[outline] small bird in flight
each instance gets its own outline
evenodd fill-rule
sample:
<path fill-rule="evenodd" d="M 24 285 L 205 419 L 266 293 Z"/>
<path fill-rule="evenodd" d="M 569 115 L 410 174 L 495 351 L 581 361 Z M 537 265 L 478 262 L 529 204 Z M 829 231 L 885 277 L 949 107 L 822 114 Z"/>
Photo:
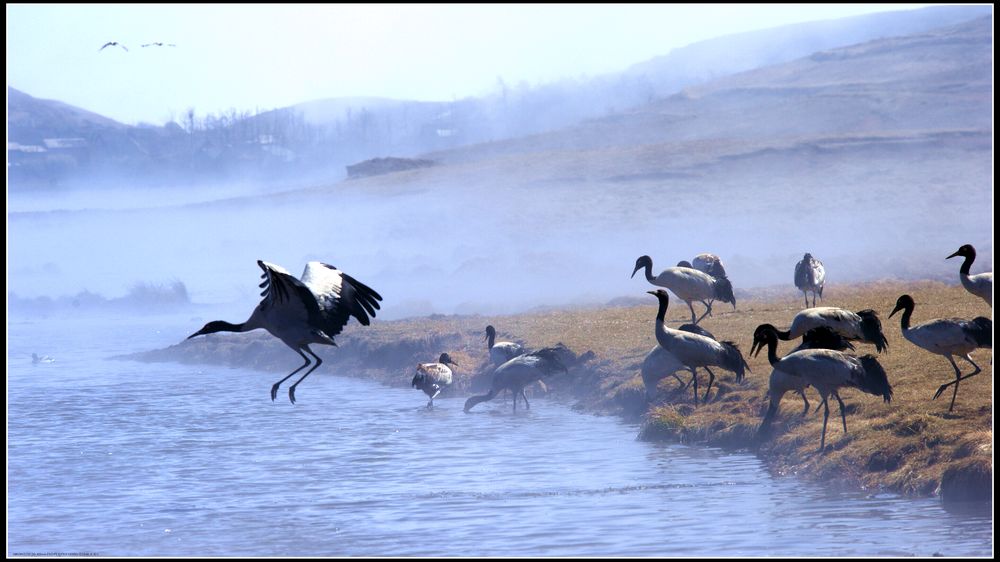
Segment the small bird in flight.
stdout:
<path fill-rule="evenodd" d="M 141 45 L 142 47 L 157 46 L 161 46 L 176 47 L 176 45 L 171 43 L 169 44 L 165 44 L 162 42 L 152 42 L 154 43 L 150 43 Z"/>
<path fill-rule="evenodd" d="M 115 41 L 111 41 L 106 43 L 99 49 L 99 52 L 105 48 L 109 46 L 119 46 L 125 50 L 127 52 L 128 52 L 128 48 L 123 45 Z"/>

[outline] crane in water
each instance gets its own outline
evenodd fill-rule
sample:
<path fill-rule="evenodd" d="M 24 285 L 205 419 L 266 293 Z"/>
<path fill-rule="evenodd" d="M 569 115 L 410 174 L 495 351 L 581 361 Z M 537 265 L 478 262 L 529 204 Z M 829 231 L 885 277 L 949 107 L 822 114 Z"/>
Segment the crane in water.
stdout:
<path fill-rule="evenodd" d="M 449 364 L 458 367 L 457 363 L 453 361 L 448 353 L 442 353 L 439 358 L 438 362 L 424 363 L 418 364 L 416 373 L 411 382 L 412 387 L 423 391 L 430 398 L 426 409 L 433 409 L 433 400 L 441 391 L 446 386 L 452 384 L 453 374 Z"/>
<path fill-rule="evenodd" d="M 513 409 L 516 414 L 516 405 L 518 396 L 523 397 L 526 408 L 531 409 L 524 391 L 525 387 L 559 371 L 569 372 L 559 357 L 560 349 L 555 346 L 520 355 L 498 367 L 494 373 L 490 390 L 487 394 L 472 396 L 465 403 L 464 410 L 467 414 L 478 403 L 493 399 L 501 390 L 508 389 L 512 392 L 514 399 Z"/>
<path fill-rule="evenodd" d="M 263 328 L 296 352 L 305 360 L 304 364 L 274 384 L 271 389 L 271 400 L 275 399 L 280 384 L 303 369 L 310 368 L 289 389 L 289 400 L 295 404 L 295 388 L 323 362 L 309 347 L 310 343 L 336 346 L 333 337 L 339 334 L 352 316 L 363 325 L 369 325 L 382 298 L 377 292 L 333 266 L 316 261 L 307 263 L 301 281 L 279 266 L 258 260 L 258 265 L 262 270 L 262 300 L 243 324 L 233 324 L 220 320 L 210 322 L 186 339 L 221 331 L 244 332 Z M 313 364 L 306 353 L 316 360 Z"/>

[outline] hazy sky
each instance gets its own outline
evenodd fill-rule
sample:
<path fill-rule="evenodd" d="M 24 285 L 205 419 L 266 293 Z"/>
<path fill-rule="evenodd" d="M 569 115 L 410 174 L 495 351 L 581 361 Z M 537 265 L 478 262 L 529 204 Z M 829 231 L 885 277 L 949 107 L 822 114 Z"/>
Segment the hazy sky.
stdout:
<path fill-rule="evenodd" d="M 142 121 L 161 124 L 193 106 L 199 115 L 229 109 L 268 109 L 327 97 L 372 96 L 420 100 L 445 100 L 485 94 L 496 85 L 499 76 L 510 85 L 613 72 L 703 39 L 792 23 L 922 7 L 916 4 L 768 5 L 240 5 L 7 5 L 7 84 L 36 97 L 60 100 L 130 124 Z M 98 50 L 108 40 L 126 44 L 129 51 L 114 47 Z M 141 48 L 141 44 L 160 41 L 178 46 Z"/>

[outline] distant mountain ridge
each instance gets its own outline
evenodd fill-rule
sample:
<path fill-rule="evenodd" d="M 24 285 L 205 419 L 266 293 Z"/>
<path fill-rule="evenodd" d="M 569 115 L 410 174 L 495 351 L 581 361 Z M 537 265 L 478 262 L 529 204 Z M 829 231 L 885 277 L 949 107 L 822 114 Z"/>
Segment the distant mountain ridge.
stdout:
<path fill-rule="evenodd" d="M 702 41 L 631 67 L 622 72 L 583 80 L 565 80 L 535 87 L 504 85 L 491 95 L 446 102 L 419 102 L 372 97 L 315 100 L 252 115 L 248 112 L 205 116 L 191 114 L 163 127 L 126 125 L 59 101 L 38 99 L 8 86 L 8 138 L 9 184 L 13 189 L 35 186 L 58 186 L 76 179 L 107 176 L 139 182 L 157 181 L 194 183 L 232 176 L 284 178 L 291 175 L 341 179 L 346 165 L 381 156 L 414 157 L 429 153 L 475 154 L 485 142 L 491 152 L 503 146 L 544 147 L 546 138 L 581 127 L 588 129 L 638 118 L 651 120 L 673 131 L 665 137 L 655 127 L 636 126 L 625 142 L 642 143 L 661 138 L 683 138 L 678 129 L 697 135 L 690 125 L 705 123 L 681 108 L 698 96 L 710 95 L 702 86 L 710 80 L 719 89 L 718 79 L 736 72 L 808 56 L 820 57 L 831 48 L 899 32 L 922 33 L 942 23 L 949 24 L 992 13 L 992 6 L 944 6 L 800 24 Z M 755 95 L 762 95 L 768 89 L 753 85 Z M 617 142 L 612 134 L 601 142 Z"/>

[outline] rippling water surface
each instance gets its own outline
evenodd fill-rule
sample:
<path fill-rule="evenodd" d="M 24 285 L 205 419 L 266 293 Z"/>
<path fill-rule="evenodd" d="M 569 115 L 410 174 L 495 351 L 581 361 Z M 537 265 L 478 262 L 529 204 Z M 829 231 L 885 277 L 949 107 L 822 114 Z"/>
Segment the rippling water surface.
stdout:
<path fill-rule="evenodd" d="M 204 322 L 186 317 L 118 317 L 111 319 L 8 319 L 8 553 L 94 553 L 106 556 L 224 555 L 583 556 L 618 555 L 821 556 L 952 555 L 991 556 L 992 518 L 990 511 L 945 511 L 938 500 L 834 492 L 790 478 L 772 478 L 755 456 L 704 448 L 636 442 L 637 427 L 609 418 L 579 414 L 551 399 L 532 400 L 532 410 L 515 414 L 499 399 L 463 414 L 464 397 L 437 398 L 435 411 L 426 411 L 423 393 L 334 375 L 324 368 L 297 388 L 298 404 L 290 405 L 283 390 L 272 404 L 269 387 L 283 375 L 219 367 L 109 360 L 112 355 L 174 344 Z M 32 364 L 31 352 L 54 357 L 53 363 Z M 299 361 L 289 351 L 289 371 Z"/>

